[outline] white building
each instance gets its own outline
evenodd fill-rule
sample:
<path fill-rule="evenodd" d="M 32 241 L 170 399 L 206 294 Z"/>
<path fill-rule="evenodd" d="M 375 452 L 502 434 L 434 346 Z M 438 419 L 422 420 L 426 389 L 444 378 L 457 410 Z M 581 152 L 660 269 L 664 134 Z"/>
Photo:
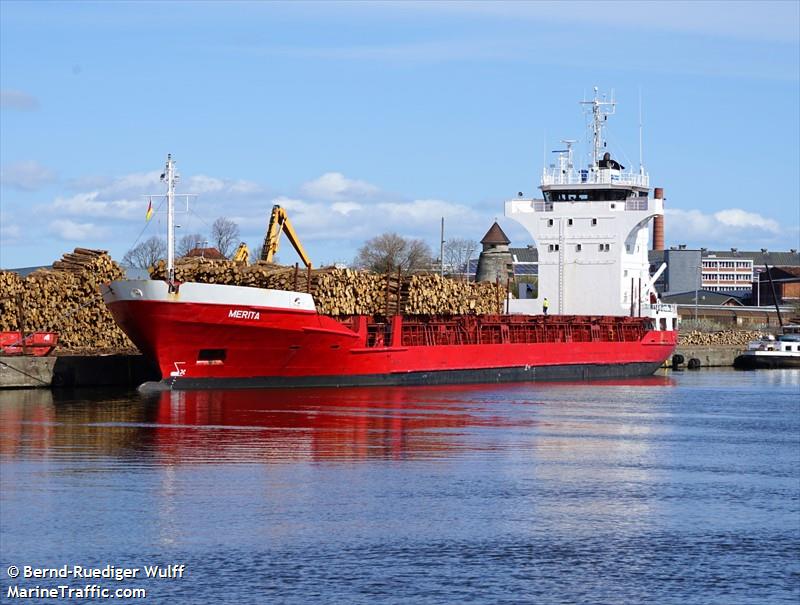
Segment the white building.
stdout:
<path fill-rule="evenodd" d="M 754 268 L 752 258 L 726 257 L 718 257 L 716 253 L 709 253 L 702 258 L 702 288 L 712 291 L 739 292 L 744 295 L 751 293 L 754 280 Z M 731 253 L 736 254 L 735 248 Z"/>

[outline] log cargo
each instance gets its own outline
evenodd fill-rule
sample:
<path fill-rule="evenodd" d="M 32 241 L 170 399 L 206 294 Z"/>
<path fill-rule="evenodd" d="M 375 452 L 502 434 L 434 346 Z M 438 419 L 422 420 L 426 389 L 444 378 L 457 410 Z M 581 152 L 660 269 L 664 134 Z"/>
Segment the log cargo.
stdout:
<path fill-rule="evenodd" d="M 416 315 L 495 314 L 503 311 L 498 301 L 504 300 L 505 289 L 495 284 L 461 282 L 431 274 L 383 274 L 331 267 L 309 270 L 261 262 L 250 265 L 235 262 L 193 258 L 180 260 L 176 266 L 176 279 L 180 282 L 188 281 L 246 286 L 309 293 L 313 296 L 319 313 L 336 317 L 357 315 L 386 316 L 397 314 Z M 0 270 L 0 331 L 20 330 L 20 321 L 25 332 L 54 331 L 59 333 L 59 351 L 94 353 L 131 350 L 134 346 L 117 326 L 102 300 L 99 290 L 100 284 L 124 278 L 124 270 L 103 250 L 77 248 L 54 263 L 51 269 L 40 269 L 23 278 L 13 272 Z M 166 265 L 162 260 L 149 270 L 153 279 L 166 279 Z"/>
<path fill-rule="evenodd" d="M 206 283 L 246 286 L 309 293 L 313 296 L 319 313 L 332 316 L 370 315 L 387 316 L 395 314 L 422 315 L 498 314 L 503 312 L 505 287 L 487 282 L 477 283 L 457 281 L 434 274 L 377 274 L 372 272 L 330 267 L 309 270 L 260 262 L 248 266 L 241 263 L 200 258 L 178 260 L 175 269 L 176 280 Z M 161 261 L 149 270 L 153 279 L 166 279 L 166 263 Z"/>
<path fill-rule="evenodd" d="M 100 284 L 124 278 L 124 272 L 104 250 L 77 248 L 72 252 L 65 254 L 61 259 L 53 263 L 52 269 L 40 269 L 23 278 L 13 272 L 0 270 L 0 331 L 22 330 L 27 333 L 38 331 L 53 331 L 59 334 L 58 350 L 62 351 L 96 353 L 110 351 L 136 350 L 134 346 L 119 328 L 103 302 L 99 288 Z"/>

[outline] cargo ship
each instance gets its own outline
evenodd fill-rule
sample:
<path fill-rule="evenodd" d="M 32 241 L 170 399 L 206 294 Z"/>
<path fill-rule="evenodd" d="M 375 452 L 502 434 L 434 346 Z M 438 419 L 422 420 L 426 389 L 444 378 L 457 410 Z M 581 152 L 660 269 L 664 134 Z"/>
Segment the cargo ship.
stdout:
<path fill-rule="evenodd" d="M 540 187 L 544 199 L 515 199 L 506 203 L 506 215 L 525 226 L 539 246 L 539 300 L 508 300 L 506 315 L 422 316 L 403 315 L 334 317 L 318 313 L 312 296 L 304 292 L 175 281 L 173 215 L 176 176 L 174 162 L 169 155 L 163 177 L 167 187 L 168 239 L 167 280 L 118 280 L 103 287 L 104 300 L 118 324 L 143 353 L 158 362 L 163 380 L 143 386 L 154 389 L 313 387 L 440 384 L 614 378 L 651 375 L 671 355 L 677 343 L 677 316 L 673 306 L 660 303 L 653 285 L 665 265 L 651 276 L 647 256 L 650 221 L 663 214 L 663 196 L 658 189 L 650 199 L 649 179 L 642 167 L 634 174 L 604 153 L 603 128 L 616 103 L 596 96 L 585 104 L 592 117 L 592 153 L 586 169 L 574 169 L 572 141 L 565 141 L 567 149 L 558 151 L 557 162 L 544 170 Z M 546 297 L 550 302 L 550 316 L 539 304 Z"/>

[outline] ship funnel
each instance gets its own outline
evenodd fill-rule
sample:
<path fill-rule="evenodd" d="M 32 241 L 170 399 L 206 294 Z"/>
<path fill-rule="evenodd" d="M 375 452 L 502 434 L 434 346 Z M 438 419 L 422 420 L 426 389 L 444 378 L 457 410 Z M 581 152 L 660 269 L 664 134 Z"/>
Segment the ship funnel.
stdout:
<path fill-rule="evenodd" d="M 654 217 L 653 230 L 653 250 L 665 250 L 664 233 L 664 215 L 659 215 Z M 663 199 L 663 188 L 654 188 L 654 197 L 657 199 Z"/>

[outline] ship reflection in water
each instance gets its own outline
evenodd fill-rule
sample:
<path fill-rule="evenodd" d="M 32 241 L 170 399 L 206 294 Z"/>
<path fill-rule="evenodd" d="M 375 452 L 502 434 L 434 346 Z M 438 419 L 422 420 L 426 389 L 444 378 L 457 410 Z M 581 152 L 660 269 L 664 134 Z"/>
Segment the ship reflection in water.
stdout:
<path fill-rule="evenodd" d="M 566 413 L 543 421 L 536 418 L 539 394 L 578 393 L 587 389 L 586 382 L 539 385 L 494 385 L 318 389 L 170 391 L 143 398 L 111 392 L 29 390 L 0 392 L 0 421 L 6 428 L 0 436 L 0 452 L 8 456 L 73 455 L 84 449 L 97 453 L 146 456 L 156 463 L 286 462 L 316 460 L 354 460 L 370 458 L 405 459 L 443 458 L 471 451 L 499 451 L 524 445 L 510 438 L 505 429 L 522 429 L 542 425 L 551 435 L 577 428 Z M 635 388 L 670 387 L 672 380 L 656 376 L 594 383 L 594 389 L 609 392 Z M 633 429 L 615 424 L 596 429 L 628 433 Z"/>
<path fill-rule="evenodd" d="M 118 565 L 186 564 L 188 576 L 179 582 L 142 582 L 154 603 L 429 603 L 484 602 L 717 604 L 796 602 L 800 535 L 800 465 L 796 464 L 800 431 L 800 370 L 767 372 L 702 371 L 618 382 L 395 388 L 167 392 L 153 398 L 118 392 L 0 391 L 0 542 L 4 565 Z"/>

